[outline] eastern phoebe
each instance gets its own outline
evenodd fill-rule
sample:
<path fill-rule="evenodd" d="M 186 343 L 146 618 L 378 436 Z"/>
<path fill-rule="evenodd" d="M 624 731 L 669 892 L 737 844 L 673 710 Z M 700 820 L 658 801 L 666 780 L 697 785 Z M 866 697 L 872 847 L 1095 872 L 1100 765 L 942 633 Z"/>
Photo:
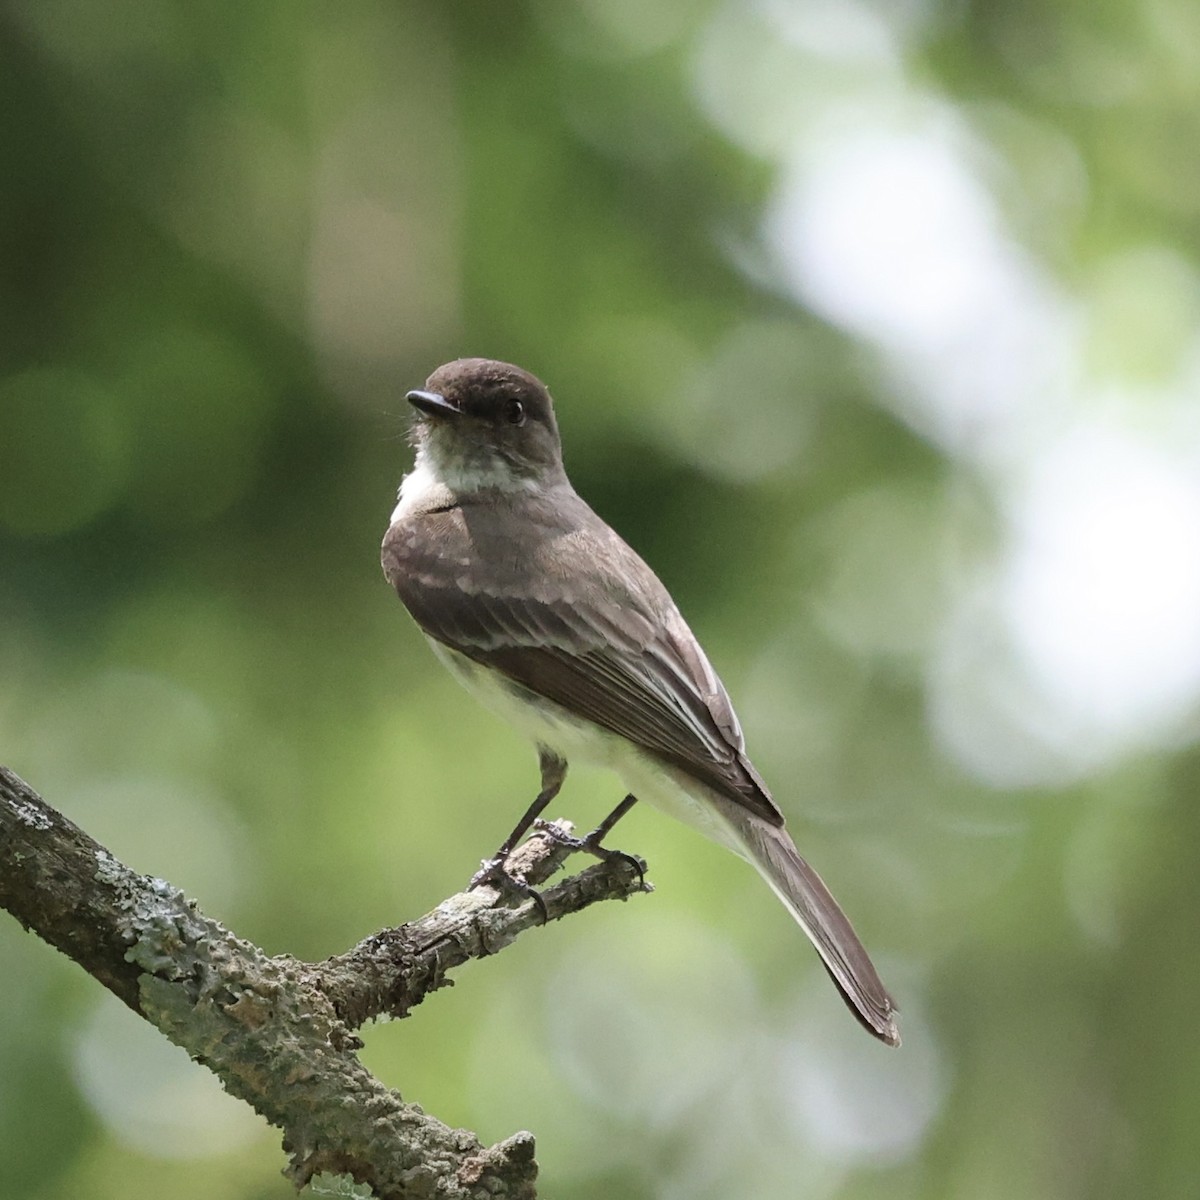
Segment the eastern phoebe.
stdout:
<path fill-rule="evenodd" d="M 576 494 L 565 473 L 551 397 L 541 381 L 516 366 L 483 359 L 462 359 L 440 366 L 408 400 L 416 409 L 414 470 L 404 477 L 382 550 L 383 571 L 441 660 L 471 692 L 532 739 L 541 756 L 542 790 L 491 866 L 502 871 L 504 858 L 561 786 L 569 759 L 584 760 L 616 770 L 631 793 L 601 828 L 603 832 L 640 797 L 686 821 L 753 863 L 808 936 L 849 1007 L 869 1032 L 890 1045 L 900 1044 L 893 1002 L 845 915 L 814 870 L 801 858 L 784 826 L 784 817 L 746 753 L 744 735 L 724 688 L 662 583 L 640 557 Z"/>

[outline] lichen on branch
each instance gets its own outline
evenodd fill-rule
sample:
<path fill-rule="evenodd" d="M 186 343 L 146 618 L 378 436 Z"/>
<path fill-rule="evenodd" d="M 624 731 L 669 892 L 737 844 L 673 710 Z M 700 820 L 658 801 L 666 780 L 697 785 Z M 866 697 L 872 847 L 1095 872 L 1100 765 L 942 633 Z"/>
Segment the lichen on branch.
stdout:
<path fill-rule="evenodd" d="M 0 904 L 24 926 L 67 955 L 221 1079 L 222 1085 L 283 1131 L 288 1176 L 300 1187 L 320 1173 L 348 1176 L 383 1200 L 478 1200 L 499 1197 L 534 1200 L 537 1169 L 532 1135 L 524 1131 L 486 1148 L 472 1132 L 448 1127 L 376 1080 L 358 1061 L 356 1028 L 378 1015 L 405 1016 L 465 961 L 497 953 L 525 930 L 607 899 L 623 899 L 649 888 L 632 862 L 611 857 L 540 892 L 544 909 L 528 896 L 511 905 L 496 887 L 455 894 L 416 921 L 371 935 L 347 952 L 317 964 L 269 954 L 215 922 L 168 882 L 134 872 L 57 811 L 7 768 L 0 767 Z M 557 871 L 572 851 L 560 840 L 536 833 L 512 857 L 510 869 L 538 886 Z"/>

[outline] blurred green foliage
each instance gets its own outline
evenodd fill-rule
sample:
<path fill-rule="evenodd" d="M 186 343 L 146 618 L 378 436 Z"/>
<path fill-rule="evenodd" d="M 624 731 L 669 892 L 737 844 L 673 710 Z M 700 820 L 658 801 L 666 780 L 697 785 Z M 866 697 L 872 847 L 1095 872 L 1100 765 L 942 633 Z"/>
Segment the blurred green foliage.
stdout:
<path fill-rule="evenodd" d="M 408 458 L 404 395 L 444 359 L 479 354 L 520 362 L 552 386 L 574 484 L 659 570 L 719 668 L 799 842 L 843 899 L 901 1002 L 906 1048 L 891 1057 L 855 1029 L 787 916 L 744 866 L 651 812 L 633 813 L 617 841 L 649 858 L 656 895 L 550 929 L 463 974 L 408 1022 L 367 1030 L 366 1062 L 410 1099 L 493 1140 L 524 1126 L 537 1132 L 546 1195 L 567 1198 L 1194 1197 L 1200 1172 L 1194 1036 L 1197 787 L 1193 478 L 1199 478 L 1200 9 L 1191 0 L 1019 3 L 551 0 L 506 4 L 3 0 L 0 9 L 0 708 L 2 759 L 136 869 L 167 877 L 266 949 L 319 958 L 428 907 L 462 884 L 532 796 L 534 755 L 445 678 L 379 574 L 376 549 Z M 274 1135 L 11 920 L 0 926 L 0 1192 L 21 1197 L 286 1197 Z M 615 781 L 577 771 L 554 810 L 586 827 L 616 799 Z M 916 189 L 850 186 L 885 162 Z"/>

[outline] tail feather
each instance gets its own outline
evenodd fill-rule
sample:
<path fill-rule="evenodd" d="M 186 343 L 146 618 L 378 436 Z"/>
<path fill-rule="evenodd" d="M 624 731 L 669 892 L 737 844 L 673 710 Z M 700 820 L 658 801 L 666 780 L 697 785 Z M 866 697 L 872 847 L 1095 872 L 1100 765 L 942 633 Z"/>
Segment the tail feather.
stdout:
<path fill-rule="evenodd" d="M 800 856 L 786 830 L 751 816 L 738 822 L 738 835 L 747 855 L 811 940 L 849 1009 L 869 1032 L 890 1046 L 899 1046 L 900 1038 L 895 1019 L 896 1008 L 849 921 L 815 870 Z"/>

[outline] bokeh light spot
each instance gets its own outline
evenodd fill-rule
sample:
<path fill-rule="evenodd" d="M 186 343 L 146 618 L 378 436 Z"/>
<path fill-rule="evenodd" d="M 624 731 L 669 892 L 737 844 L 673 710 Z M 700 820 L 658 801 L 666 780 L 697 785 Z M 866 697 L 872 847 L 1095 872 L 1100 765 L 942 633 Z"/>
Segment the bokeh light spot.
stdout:
<path fill-rule="evenodd" d="M 1084 426 L 1043 452 L 1015 506 L 1015 538 L 1002 582 L 1003 600 L 1018 648 L 1055 704 L 1076 714 L 1099 737 L 1128 740 L 1154 731 L 1192 705 L 1200 691 L 1200 484 L 1189 456 L 1178 457 L 1112 428 Z"/>
<path fill-rule="evenodd" d="M 901 1019 L 903 1046 L 895 1052 L 882 1048 L 845 1021 L 845 1012 L 826 1002 L 824 979 L 820 991 L 809 989 L 800 1000 L 795 1034 L 780 1051 L 778 1062 L 784 1102 L 798 1128 L 828 1157 L 849 1164 L 898 1162 L 918 1151 L 940 1112 L 947 1096 L 949 1080 L 943 1057 L 914 997 L 906 993 Z"/>

